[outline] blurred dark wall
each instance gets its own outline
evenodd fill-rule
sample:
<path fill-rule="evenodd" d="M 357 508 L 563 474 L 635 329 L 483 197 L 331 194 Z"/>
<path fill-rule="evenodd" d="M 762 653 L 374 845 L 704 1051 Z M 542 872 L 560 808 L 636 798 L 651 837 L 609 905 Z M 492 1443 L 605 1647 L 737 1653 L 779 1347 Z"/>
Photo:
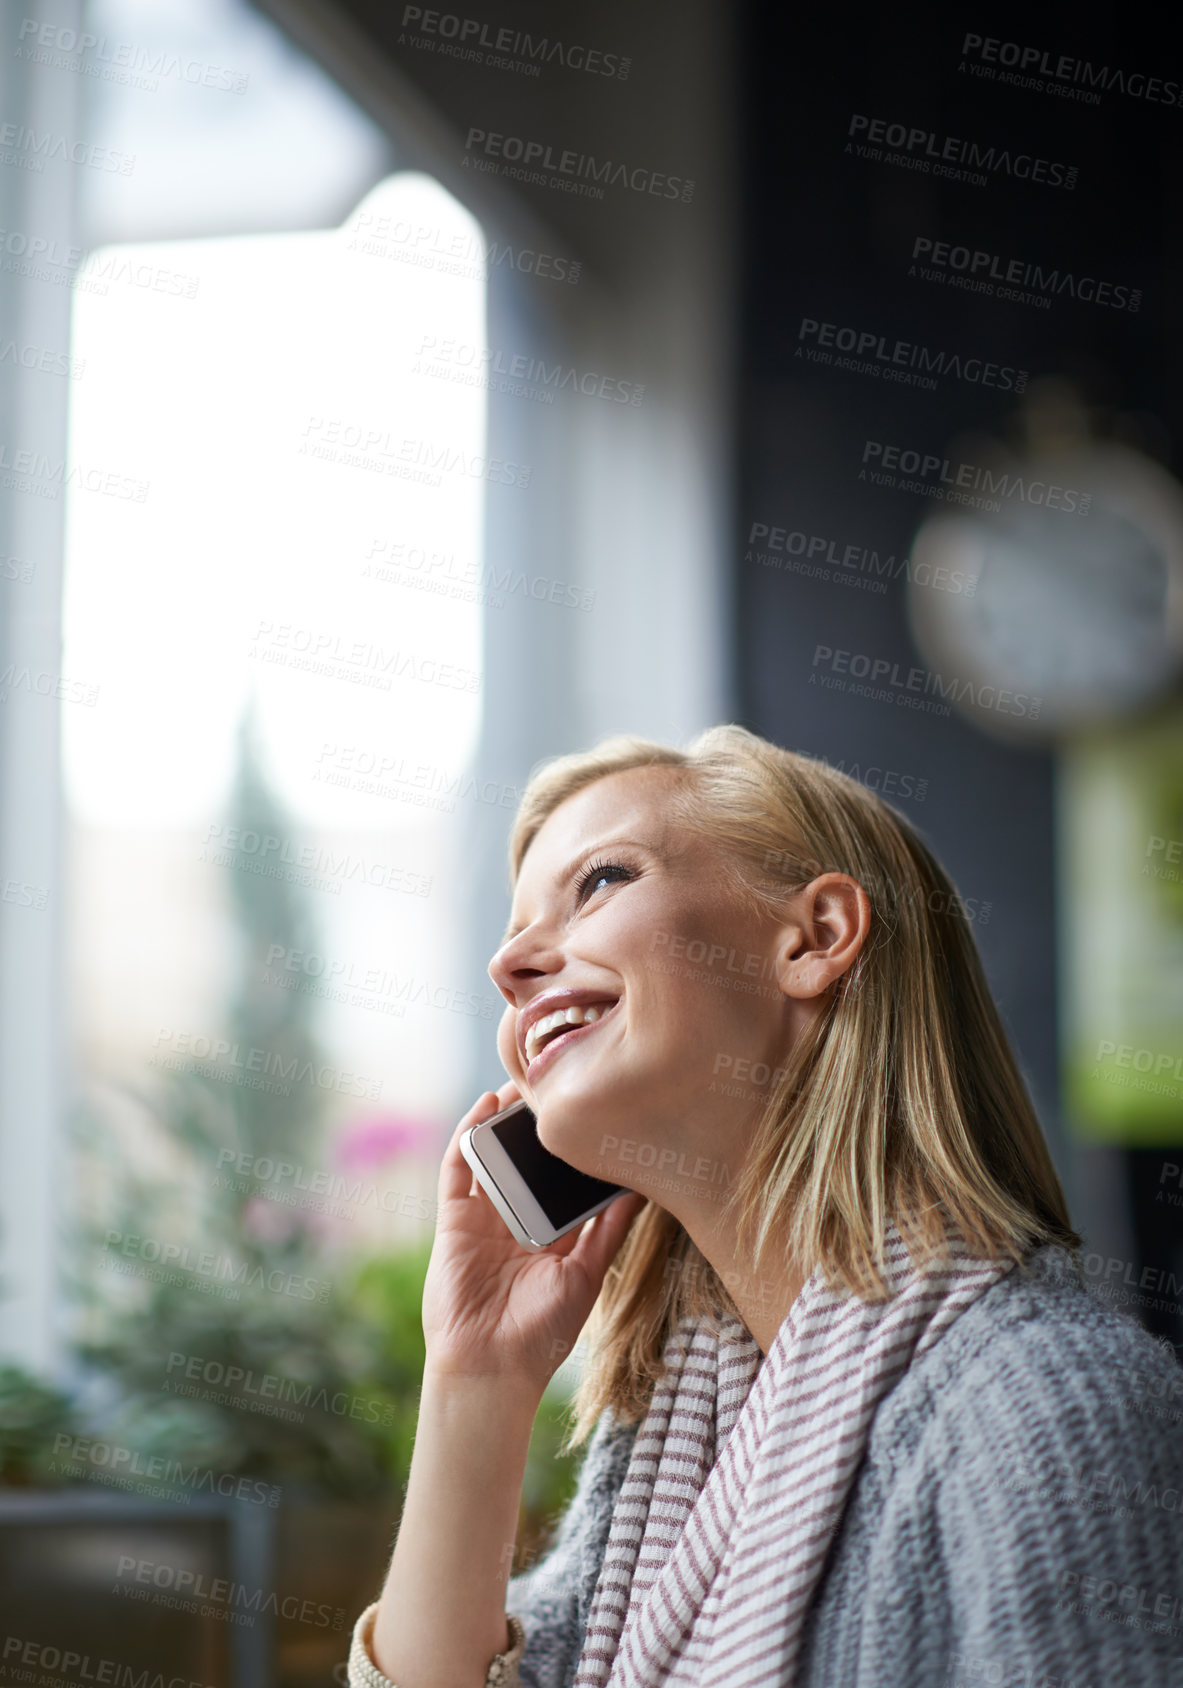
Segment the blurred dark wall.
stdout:
<path fill-rule="evenodd" d="M 486 0 L 454 7 L 418 8 L 376 0 L 253 0 L 331 65 L 334 44 L 356 73 L 358 59 L 367 56 L 378 71 L 389 67 L 439 123 L 436 166 L 461 159 L 472 127 L 621 161 L 695 181 L 694 201 L 684 209 L 643 193 L 610 191 L 600 200 L 519 181 L 504 184 L 589 270 L 594 279 L 626 304 L 631 290 L 677 279 L 688 263 L 711 266 L 711 254 L 695 247 L 714 234 L 722 201 L 736 203 L 736 161 L 726 132 L 735 79 L 734 45 L 741 14 L 724 0 L 650 0 L 642 7 L 625 0 L 565 0 L 561 7 L 538 0 Z M 560 60 L 542 61 L 537 77 L 506 71 L 464 57 L 465 40 L 447 35 L 458 24 L 480 24 L 494 41 L 499 30 L 599 51 L 612 66 L 610 75 L 565 68 Z M 350 91 L 364 103 L 366 88 L 355 73 Z M 427 33 L 419 20 L 434 11 L 436 19 Z M 498 191 L 493 176 L 481 180 Z"/>
<path fill-rule="evenodd" d="M 1172 464 L 1180 431 L 1180 338 L 1174 315 L 1183 248 L 1178 203 L 1183 107 L 1115 89 L 1086 101 L 981 75 L 992 53 L 964 47 L 970 33 L 1037 53 L 1043 66 L 1065 57 L 1177 83 L 1171 15 L 1124 7 L 1015 9 L 934 6 L 856 14 L 840 7 L 807 10 L 756 0 L 734 9 L 715 1 L 544 5 L 538 0 L 466 7 L 463 16 L 631 54 L 628 81 L 552 72 L 531 80 L 416 48 L 406 8 L 368 1 L 260 0 L 298 34 L 299 16 L 332 14 L 438 118 L 458 160 L 470 125 L 640 161 L 697 181 L 695 204 L 675 218 L 636 193 L 597 202 L 522 184 L 509 189 L 554 232 L 643 341 L 667 293 L 680 357 L 725 353 L 735 359 L 735 524 L 727 565 L 734 583 L 733 669 L 738 719 L 787 746 L 824 757 L 878 786 L 926 835 L 975 913 L 974 931 L 1075 1209 L 1088 1156 L 1069 1143 L 1060 1115 L 1057 1052 L 1054 760 L 1051 751 L 989 738 L 958 716 L 926 715 L 818 686 L 814 658 L 819 644 L 909 666 L 919 661 L 906 626 L 902 577 L 880 593 L 760 562 L 756 523 L 904 559 L 920 520 L 943 506 L 858 479 L 867 440 L 943 456 L 958 436 L 1015 437 L 1020 405 L 1014 391 L 946 379 L 932 393 L 806 362 L 796 355 L 805 316 L 1043 375 L 1069 376 L 1086 400 L 1094 427 Z M 917 239 L 949 242 L 1142 290 L 1137 314 L 1061 297 L 1047 311 L 908 276 Z M 855 114 L 1052 160 L 1076 169 L 1072 190 L 996 172 L 983 187 L 861 158 L 847 146 Z M 738 266 L 738 333 L 718 322 L 712 347 L 694 335 L 719 302 L 720 246 Z M 701 275 L 704 304 L 690 332 L 680 303 Z"/>
<path fill-rule="evenodd" d="M 882 9 L 854 18 L 846 8 L 790 8 L 756 2 L 744 14 L 744 319 L 737 561 L 743 709 L 749 725 L 782 743 L 836 762 L 893 773 L 896 792 L 927 779 L 925 802 L 890 797 L 925 833 L 967 901 L 990 901 L 989 921 L 973 930 L 1071 1194 L 1074 1168 L 1062 1134 L 1057 1100 L 1053 760 L 1049 752 L 992 741 L 956 715 L 944 720 L 811 685 L 818 643 L 910 666 L 919 661 L 905 625 L 903 578 L 880 594 L 762 565 L 747 539 L 757 522 L 905 557 L 918 522 L 942 506 L 857 478 L 867 439 L 944 456 L 953 437 L 971 432 L 1006 436 L 1017 414 L 1016 394 L 947 380 L 928 393 L 795 358 L 805 316 L 1043 374 L 1071 376 L 1094 409 L 1094 424 L 1166 457 L 1179 433 L 1179 174 L 1183 110 L 1112 92 L 1098 106 L 984 79 L 961 67 L 966 32 L 1179 82 L 1168 19 L 1133 8 L 1045 8 L 1023 14 L 971 6 Z M 917 238 L 946 241 L 1142 288 L 1137 315 L 1061 297 L 1046 311 L 908 277 Z M 983 188 L 863 159 L 845 150 L 856 113 L 1076 165 L 1073 191 L 997 175 Z"/>

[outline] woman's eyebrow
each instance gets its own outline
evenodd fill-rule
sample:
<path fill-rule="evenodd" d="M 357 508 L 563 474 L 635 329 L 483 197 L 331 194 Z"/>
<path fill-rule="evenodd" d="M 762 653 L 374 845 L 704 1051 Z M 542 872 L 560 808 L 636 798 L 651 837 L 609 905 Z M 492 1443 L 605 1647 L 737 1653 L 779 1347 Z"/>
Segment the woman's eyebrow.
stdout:
<path fill-rule="evenodd" d="M 667 852 L 650 840 L 642 840 L 625 837 L 608 838 L 582 848 L 560 872 L 555 882 L 563 886 L 568 883 L 578 865 L 590 855 L 621 845 L 628 845 L 648 852 L 664 862 L 668 860 Z M 500 941 L 499 948 L 524 929 L 523 925 L 508 925 Z"/>

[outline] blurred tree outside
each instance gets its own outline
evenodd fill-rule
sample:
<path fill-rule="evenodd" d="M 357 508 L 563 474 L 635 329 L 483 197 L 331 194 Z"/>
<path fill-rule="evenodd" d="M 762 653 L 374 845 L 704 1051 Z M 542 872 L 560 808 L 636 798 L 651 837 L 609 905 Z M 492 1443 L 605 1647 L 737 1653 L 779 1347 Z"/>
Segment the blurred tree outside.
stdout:
<path fill-rule="evenodd" d="M 161 1073 L 158 1091 L 140 1096 L 143 1114 L 171 1153 L 177 1171 L 167 1180 L 132 1163 L 106 1121 L 93 1108 L 80 1124 L 81 1148 L 103 1193 L 83 1218 L 73 1284 L 80 1315 L 79 1355 L 110 1385 L 103 1435 L 142 1454 L 239 1473 L 313 1494 L 355 1497 L 381 1492 L 398 1481 L 390 1460 L 390 1433 L 406 1409 L 402 1382 L 414 1380 L 415 1348 L 396 1354 L 383 1333 L 351 1315 L 348 1282 L 331 1282 L 316 1203 L 305 1209 L 274 1200 L 293 1193 L 232 1174 L 239 1156 L 316 1165 L 324 1152 L 324 1091 L 298 1077 L 325 1064 L 314 1027 L 315 999 L 263 984 L 269 947 L 314 948 L 316 926 L 303 888 L 286 878 L 246 870 L 262 862 L 251 855 L 224 869 L 235 934 L 235 982 L 220 1035 L 239 1054 L 262 1051 L 263 1072 L 298 1075 L 292 1083 L 276 1082 L 215 1062 L 182 1057 Z M 228 820 L 239 836 L 289 836 L 292 829 L 264 780 L 252 719 L 248 715 L 239 734 L 239 762 Z M 135 1264 L 127 1278 L 92 1268 L 111 1255 L 111 1239 L 154 1239 L 160 1269 Z M 395 1393 L 377 1388 L 378 1374 L 386 1375 Z"/>
<path fill-rule="evenodd" d="M 66 1393 L 41 1382 L 20 1366 L 4 1363 L 0 1368 L 0 1486 L 19 1487 L 41 1486 L 50 1480 L 49 1473 L 59 1435 L 77 1435 L 78 1429 L 71 1402 Z"/>
<path fill-rule="evenodd" d="M 334 1250 L 328 1263 L 320 1212 L 267 1199 L 286 1192 L 230 1175 L 238 1154 L 315 1166 L 325 1162 L 324 1092 L 313 1083 L 268 1086 L 232 1082 L 209 1061 L 177 1060 L 137 1100 L 173 1171 L 166 1177 L 134 1163 L 100 1108 L 91 1106 L 77 1122 L 87 1200 L 78 1228 L 71 1274 L 78 1324 L 76 1351 L 86 1371 L 86 1432 L 138 1455 L 137 1471 L 155 1456 L 182 1468 L 244 1476 L 278 1487 L 288 1499 L 392 1500 L 406 1489 L 424 1358 L 420 1302 L 430 1245 L 361 1260 Z M 316 998 L 263 983 L 271 946 L 315 950 L 316 925 L 303 888 L 287 879 L 230 867 L 225 868 L 236 936 L 235 979 L 221 1036 L 233 1049 L 266 1051 L 268 1069 L 312 1073 L 325 1061 L 315 1029 Z M 573 1487 L 580 1457 L 558 1457 L 566 1407 L 550 1391 L 538 1416 L 526 1474 L 518 1555 L 537 1556 Z M 250 716 L 243 722 L 229 823 L 243 835 L 290 837 L 293 829 L 268 788 Z M 130 1275 L 95 1268 L 124 1265 L 110 1239 L 153 1238 L 172 1246 L 156 1268 L 135 1257 Z M 103 1471 L 73 1463 L 49 1476 L 103 1480 Z M 160 1488 L 146 1477 L 136 1485 L 151 1494 Z"/>

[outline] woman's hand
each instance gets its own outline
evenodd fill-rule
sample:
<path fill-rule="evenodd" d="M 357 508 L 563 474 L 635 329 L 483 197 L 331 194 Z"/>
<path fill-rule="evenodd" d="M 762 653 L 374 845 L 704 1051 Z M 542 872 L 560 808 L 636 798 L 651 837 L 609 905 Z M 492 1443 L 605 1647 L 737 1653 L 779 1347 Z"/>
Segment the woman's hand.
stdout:
<path fill-rule="evenodd" d="M 646 1198 L 634 1193 L 619 1197 L 578 1229 L 572 1230 L 541 1252 L 528 1251 L 516 1241 L 474 1177 L 458 1146 L 462 1133 L 520 1098 L 518 1086 L 509 1079 L 497 1092 L 486 1091 L 458 1124 L 444 1156 L 439 1181 L 437 1230 L 425 1282 L 422 1309 L 428 1369 L 440 1375 L 514 1379 L 532 1386 L 539 1395 L 572 1348 L 599 1293 L 606 1271 Z"/>

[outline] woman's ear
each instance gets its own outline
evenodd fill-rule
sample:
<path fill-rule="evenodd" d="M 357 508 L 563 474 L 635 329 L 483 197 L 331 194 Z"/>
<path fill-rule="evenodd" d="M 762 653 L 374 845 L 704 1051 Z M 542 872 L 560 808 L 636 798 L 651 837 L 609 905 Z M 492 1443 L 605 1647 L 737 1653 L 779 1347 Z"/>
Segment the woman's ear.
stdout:
<path fill-rule="evenodd" d="M 871 904 L 865 889 L 848 874 L 828 872 L 814 879 L 793 897 L 791 917 L 783 925 L 777 943 L 777 975 L 781 990 L 797 999 L 819 998 L 853 966 L 869 934 L 871 923 Z"/>

